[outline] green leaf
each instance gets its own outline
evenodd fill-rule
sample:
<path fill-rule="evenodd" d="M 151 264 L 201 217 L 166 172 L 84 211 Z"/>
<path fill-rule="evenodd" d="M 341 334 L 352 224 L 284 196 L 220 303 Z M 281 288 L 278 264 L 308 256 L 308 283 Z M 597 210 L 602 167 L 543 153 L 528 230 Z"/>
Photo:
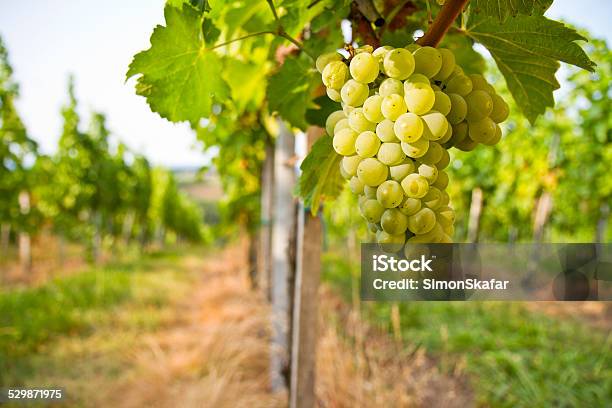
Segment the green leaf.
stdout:
<path fill-rule="evenodd" d="M 265 97 L 266 72 L 262 66 L 250 61 L 243 61 L 232 58 L 227 58 L 224 70 L 224 77 L 231 90 L 232 100 L 239 112 L 248 108 L 253 111 L 257 110 L 262 104 Z"/>
<path fill-rule="evenodd" d="M 311 108 L 306 111 L 306 119 L 308 123 L 315 126 L 324 127 L 328 116 L 333 112 L 342 109 L 341 105 L 338 103 L 333 101 L 326 96 L 328 95 L 323 95 L 314 99 L 314 103 L 318 106 L 315 108 Z"/>
<path fill-rule="evenodd" d="M 520 14 L 530 16 L 535 14 L 538 15 L 543 15 L 545 11 L 549 8 L 553 1 L 554 0 L 471 0 L 470 12 L 487 17 L 493 17 L 497 18 L 499 22 L 504 23 L 509 16 L 516 16 Z"/>
<path fill-rule="evenodd" d="M 561 61 L 592 71 L 595 65 L 575 41 L 586 39 L 570 28 L 561 23 L 539 16 L 518 16 L 501 24 L 491 17 L 478 21 L 466 30 L 466 34 L 487 48 L 506 80 L 509 90 L 527 118 L 533 125 L 538 115 L 545 112 L 546 107 L 554 106 L 553 91 L 560 87 L 555 75 Z"/>
<path fill-rule="evenodd" d="M 310 207 L 312 214 L 316 214 L 323 200 L 337 197 L 340 193 L 344 185 L 344 180 L 341 176 L 339 167 L 342 156 L 338 155 L 333 149 L 331 137 L 324 135 L 315 142 L 311 150 L 302 163 L 300 168 L 302 173 L 299 179 L 297 193 L 304 201 L 306 207 Z"/>
<path fill-rule="evenodd" d="M 311 92 L 314 76 L 314 71 L 309 60 L 296 57 L 289 57 L 284 62 L 279 71 L 270 77 L 268 82 L 267 93 L 270 109 L 276 111 L 287 121 L 296 127 L 303 129 L 307 126 L 305 118 L 305 114 L 310 102 L 311 96 Z"/>
<path fill-rule="evenodd" d="M 151 109 L 172 122 L 188 121 L 193 124 L 210 115 L 212 103 L 216 100 L 221 101 L 229 96 L 229 88 L 222 78 L 223 68 L 219 56 L 208 50 L 202 38 L 200 13 L 188 4 L 183 4 L 181 9 L 167 4 L 164 10 L 166 26 L 157 25 L 151 37 L 151 48 L 135 55 L 127 73 L 127 79 L 138 74 L 137 93 L 146 97 Z"/>

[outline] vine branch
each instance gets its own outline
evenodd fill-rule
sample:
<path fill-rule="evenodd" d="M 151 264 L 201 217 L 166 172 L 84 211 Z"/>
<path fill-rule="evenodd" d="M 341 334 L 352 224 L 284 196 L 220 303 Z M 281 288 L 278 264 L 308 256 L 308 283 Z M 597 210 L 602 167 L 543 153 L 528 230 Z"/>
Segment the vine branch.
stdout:
<path fill-rule="evenodd" d="M 231 40 L 216 44 L 213 46 L 206 49 L 207 50 L 213 50 L 230 44 L 236 42 L 241 41 L 245 39 L 257 36 L 266 34 L 270 34 L 277 35 L 277 33 L 273 31 L 259 31 L 261 32 L 256 32 L 247 34 L 243 36 L 235 38 Z"/>
<path fill-rule="evenodd" d="M 456 19 L 465 7 L 469 0 L 447 0 L 445 4 L 437 15 L 433 22 L 429 27 L 426 33 L 422 37 L 417 40 L 417 43 L 422 46 L 429 46 L 436 47 L 442 39 Z"/>

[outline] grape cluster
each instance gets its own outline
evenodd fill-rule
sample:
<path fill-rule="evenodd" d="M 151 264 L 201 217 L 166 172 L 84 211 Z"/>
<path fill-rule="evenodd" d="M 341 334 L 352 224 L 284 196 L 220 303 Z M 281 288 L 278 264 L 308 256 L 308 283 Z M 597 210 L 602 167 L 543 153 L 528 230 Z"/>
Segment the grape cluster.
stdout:
<path fill-rule="evenodd" d="M 448 149 L 454 147 L 466 151 L 472 150 L 479 144 L 494 145 L 501 139 L 501 130 L 498 124 L 505 120 L 509 113 L 507 104 L 481 75 L 466 75 L 455 62 L 454 54 L 449 50 L 411 44 L 404 48 L 380 47 L 374 50 L 369 46 L 356 49 L 349 63 L 338 53 L 323 54 L 315 62 L 331 100 L 341 103 L 343 109 L 332 113 L 326 120 L 326 132 L 333 137 L 334 150 L 343 157 L 340 170 L 353 192 L 359 196 L 360 213 L 368 222 L 369 231 L 376 234 L 377 243 L 394 244 L 401 248 L 405 242 L 426 243 L 450 243 L 454 230 L 455 212 L 449 205 L 449 196 L 445 190 L 449 181 L 445 168 L 450 164 Z"/>

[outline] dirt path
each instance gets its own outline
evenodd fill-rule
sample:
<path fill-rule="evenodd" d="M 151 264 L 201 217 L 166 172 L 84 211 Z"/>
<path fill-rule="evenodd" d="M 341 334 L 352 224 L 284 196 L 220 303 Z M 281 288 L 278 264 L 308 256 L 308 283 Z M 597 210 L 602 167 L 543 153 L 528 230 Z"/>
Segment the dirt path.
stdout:
<path fill-rule="evenodd" d="M 230 247 L 219 254 L 216 260 L 195 261 L 192 267 L 202 269 L 200 277 L 189 296 L 174 306 L 175 321 L 164 329 L 145 335 L 130 357 L 132 368 L 130 377 L 122 376 L 103 397 L 106 405 L 122 407 L 285 407 L 286 395 L 270 394 L 268 384 L 268 307 L 260 296 L 249 289 L 243 254 L 239 247 Z M 317 392 L 320 407 L 423 406 L 465 407 L 471 405 L 472 396 L 460 375 L 453 377 L 441 374 L 424 352 L 393 341 L 388 334 L 365 325 L 349 307 L 328 290 L 324 289 L 321 313 Z"/>

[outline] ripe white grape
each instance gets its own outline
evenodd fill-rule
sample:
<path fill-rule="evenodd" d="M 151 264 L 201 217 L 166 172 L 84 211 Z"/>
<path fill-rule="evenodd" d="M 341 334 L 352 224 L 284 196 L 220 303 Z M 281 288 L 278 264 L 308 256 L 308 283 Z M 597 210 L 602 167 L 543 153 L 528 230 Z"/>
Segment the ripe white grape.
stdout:
<path fill-rule="evenodd" d="M 436 215 L 437 222 L 441 224 L 444 227 L 453 226 L 455 219 L 455 213 L 453 209 L 447 206 L 441 206 L 435 211 Z"/>
<path fill-rule="evenodd" d="M 450 155 L 446 149 L 442 149 L 442 155 L 441 157 L 435 164 L 438 169 L 441 170 L 445 168 L 449 165 L 450 161 Z"/>
<path fill-rule="evenodd" d="M 379 161 L 388 166 L 394 166 L 399 164 L 403 162 L 406 157 L 401 147 L 400 143 L 387 142 L 381 144 L 378 151 L 376 155 Z"/>
<path fill-rule="evenodd" d="M 360 180 L 366 185 L 373 186 L 377 186 L 384 182 L 387 178 L 388 174 L 388 167 L 383 164 L 375 158 L 366 158 L 359 163 L 357 171 L 357 174 Z"/>
<path fill-rule="evenodd" d="M 430 186 L 430 187 L 427 193 L 421 200 L 424 205 L 430 209 L 435 210 L 441 206 L 442 198 L 442 194 L 440 190 L 436 187 Z"/>
<path fill-rule="evenodd" d="M 399 48 L 387 52 L 384 58 L 383 63 L 384 70 L 387 76 L 402 80 L 408 78 L 413 73 L 415 66 L 415 60 L 411 52 L 403 48 Z"/>
<path fill-rule="evenodd" d="M 336 52 L 329 52 L 331 53 L 327 53 L 320 55 L 316 60 L 316 64 L 315 62 L 316 67 L 320 74 L 321 73 L 322 73 L 325 67 L 331 62 L 336 61 L 340 61 L 342 60 L 342 56 Z"/>
<path fill-rule="evenodd" d="M 473 87 L 473 91 L 476 90 L 481 90 L 487 92 L 491 96 L 496 93 L 495 92 L 494 88 L 490 85 L 482 75 L 476 74 L 470 74 L 468 76 L 472 82 Z"/>
<path fill-rule="evenodd" d="M 349 66 L 351 76 L 357 81 L 366 84 L 374 81 L 377 77 L 379 73 L 379 64 L 376 58 L 372 54 L 365 52 L 354 55 Z"/>
<path fill-rule="evenodd" d="M 436 180 L 438 176 L 439 172 L 435 165 L 421 164 L 418 168 L 418 174 L 426 179 L 429 184 L 433 184 Z"/>
<path fill-rule="evenodd" d="M 348 123 L 351 128 L 355 131 L 359 133 L 366 131 L 374 131 L 376 126 L 375 123 L 369 121 L 366 117 L 363 111 L 363 108 L 356 108 L 352 110 L 348 116 Z"/>
<path fill-rule="evenodd" d="M 411 231 L 416 234 L 424 234 L 432 230 L 436 223 L 436 217 L 434 212 L 429 208 L 423 208 L 416 213 L 408 217 L 408 226 Z"/>
<path fill-rule="evenodd" d="M 464 98 L 468 107 L 466 119 L 469 121 L 478 121 L 483 119 L 488 116 L 491 112 L 493 108 L 493 101 L 490 95 L 486 92 L 482 90 L 474 90 Z"/>
<path fill-rule="evenodd" d="M 417 141 L 410 143 L 406 143 L 402 142 L 401 145 L 402 149 L 407 156 L 413 158 L 419 158 L 426 154 L 429 147 L 429 140 L 421 136 Z"/>
<path fill-rule="evenodd" d="M 382 214 L 384 213 L 385 209 L 376 199 L 366 199 L 362 204 L 360 209 L 362 215 L 367 221 L 372 223 L 376 223 L 380 222 Z"/>
<path fill-rule="evenodd" d="M 355 142 L 358 135 L 355 131 L 349 128 L 345 128 L 334 134 L 332 143 L 335 151 L 339 154 L 345 156 L 349 156 L 355 154 Z"/>
<path fill-rule="evenodd" d="M 417 198 L 405 197 L 403 201 L 398 208 L 404 215 L 409 216 L 414 214 L 420 210 L 422 206 L 421 200 Z"/>
<path fill-rule="evenodd" d="M 375 156 L 379 148 L 381 143 L 379 139 L 374 132 L 370 131 L 366 131 L 359 134 L 355 142 L 355 149 L 359 157 L 363 158 L 367 158 Z"/>
<path fill-rule="evenodd" d="M 341 102 L 341 95 L 339 91 L 331 88 L 326 88 L 326 93 L 328 97 L 332 100 L 336 102 Z"/>
<path fill-rule="evenodd" d="M 380 202 L 383 207 L 388 208 L 392 208 L 396 207 L 402 203 L 404 196 L 403 191 L 401 185 L 397 181 L 391 180 L 387 180 L 378 186 L 376 195 L 376 199 Z"/>
<path fill-rule="evenodd" d="M 350 190 L 356 195 L 364 193 L 363 192 L 364 185 L 363 182 L 356 177 L 353 176 L 350 180 L 349 183 Z"/>
<path fill-rule="evenodd" d="M 411 89 L 407 90 L 405 89 L 404 98 L 408 111 L 418 115 L 423 115 L 431 110 L 435 102 L 435 94 L 430 85 L 419 82 L 411 83 Z"/>
<path fill-rule="evenodd" d="M 508 118 L 509 114 L 509 108 L 507 104 L 503 99 L 503 98 L 496 94 L 492 95 L 493 106 L 490 115 L 490 117 L 494 122 L 499 123 L 504 122 Z"/>
<path fill-rule="evenodd" d="M 414 89 L 414 84 L 418 83 L 422 83 L 431 86 L 429 78 L 422 74 L 415 73 L 408 78 L 404 81 L 403 86 L 404 93 L 408 90 Z"/>
<path fill-rule="evenodd" d="M 355 176 L 357 172 L 357 168 L 362 159 L 362 158 L 356 155 L 352 155 L 354 156 L 344 156 L 341 162 L 341 166 L 345 173 L 351 175 L 351 176 Z"/>
<path fill-rule="evenodd" d="M 326 131 L 329 136 L 333 135 L 334 129 L 336 125 L 340 120 L 345 118 L 344 111 L 340 110 L 331 113 L 326 120 L 325 127 Z"/>
<path fill-rule="evenodd" d="M 411 159 L 406 159 L 402 164 L 394 165 L 396 166 L 391 166 L 389 170 L 391 179 L 400 182 L 409 174 L 414 173 L 416 169 L 414 163 Z"/>
<path fill-rule="evenodd" d="M 434 142 L 430 142 L 429 147 L 427 151 L 423 156 L 419 158 L 419 161 L 425 164 L 432 165 L 438 162 L 442 158 L 443 152 L 446 150 L 438 143 Z"/>
<path fill-rule="evenodd" d="M 449 123 L 449 127 L 448 125 L 447 130 L 443 137 L 437 141 L 437 142 L 441 144 L 441 145 L 446 143 L 451 139 L 453 132 L 453 128 Z"/>
<path fill-rule="evenodd" d="M 340 61 L 332 61 L 327 64 L 323 70 L 322 74 L 322 78 L 324 85 L 328 88 L 334 89 L 338 90 L 342 88 L 348 78 L 349 73 L 348 68 L 344 62 Z"/>
<path fill-rule="evenodd" d="M 392 235 L 382 230 L 376 233 L 376 239 L 379 244 L 385 245 L 384 249 L 388 250 L 391 252 L 396 252 L 402 249 L 406 239 L 405 234 Z"/>
<path fill-rule="evenodd" d="M 383 97 L 379 95 L 373 95 L 366 99 L 363 105 L 363 114 L 370 122 L 377 123 L 381 122 L 384 118 L 381 111 L 381 106 Z"/>
<path fill-rule="evenodd" d="M 394 235 L 403 234 L 408 228 L 408 217 L 396 208 L 390 208 L 385 210 L 381 217 L 380 223 L 383 230 L 389 234 Z"/>
<path fill-rule="evenodd" d="M 459 75 L 452 76 L 448 82 L 446 88 L 446 93 L 454 93 L 458 94 L 462 96 L 466 96 L 472 91 L 473 87 L 472 82 L 468 76 L 461 74 L 457 74 Z"/>
<path fill-rule="evenodd" d="M 466 138 L 468 137 L 468 126 L 467 122 L 463 121 L 453 126 L 453 131 L 451 139 L 446 143 L 450 146 L 455 146 Z"/>
<path fill-rule="evenodd" d="M 442 66 L 442 56 L 438 50 L 432 47 L 427 46 L 414 50 L 414 59 L 415 63 L 414 72 L 423 74 L 429 78 L 434 77 L 440 70 Z"/>
<path fill-rule="evenodd" d="M 337 134 L 340 130 L 345 129 L 350 129 L 350 128 L 347 117 L 342 119 L 340 119 L 334 126 L 333 131 L 331 135 L 333 135 Z"/>
<path fill-rule="evenodd" d="M 460 150 L 467 152 L 473 150 L 478 146 L 478 142 L 473 140 L 469 137 L 470 136 L 466 137 L 454 146 Z"/>
<path fill-rule="evenodd" d="M 467 114 L 467 105 L 465 99 L 461 95 L 453 93 L 448 94 L 451 104 L 451 108 L 449 113 L 447 114 L 447 118 L 450 123 L 454 125 L 464 120 Z"/>
<path fill-rule="evenodd" d="M 398 94 L 402 96 L 404 95 L 404 84 L 400 80 L 393 78 L 387 78 L 382 81 L 379 87 L 379 95 L 383 97 L 388 96 L 394 94 Z"/>
<path fill-rule="evenodd" d="M 496 125 L 496 129 L 494 137 L 483 142 L 485 145 L 492 146 L 496 144 L 500 141 L 502 136 L 502 132 L 500 127 L 497 123 Z"/>
<path fill-rule="evenodd" d="M 356 81 L 350 78 L 341 88 L 341 94 L 342 102 L 351 107 L 356 107 L 362 105 L 363 103 L 369 95 L 369 89 L 367 85 Z M 327 68 L 334 63 L 330 63 Z"/>
<path fill-rule="evenodd" d="M 451 110 L 451 100 L 449 96 L 445 93 L 441 91 L 434 91 L 435 97 L 435 101 L 432 110 L 436 110 L 446 116 L 448 115 Z"/>
<path fill-rule="evenodd" d="M 469 136 L 472 140 L 481 143 L 483 143 L 495 137 L 496 129 L 496 124 L 489 117 L 485 117 L 484 119 L 472 122 L 468 122 Z"/>
<path fill-rule="evenodd" d="M 432 140 L 438 140 L 442 138 L 446 133 L 449 125 L 447 120 L 445 116 L 439 112 L 433 111 L 429 113 L 422 116 L 422 119 L 424 123 L 424 130 L 423 135 L 425 139 Z"/>
<path fill-rule="evenodd" d="M 449 50 L 445 48 L 439 48 L 438 50 L 442 58 L 442 65 L 440 71 L 435 75 L 433 77 L 434 80 L 442 81 L 448 78 L 452 73 L 456 65 L 456 60 L 454 54 Z"/>
<path fill-rule="evenodd" d="M 393 129 L 396 136 L 400 141 L 407 143 L 415 142 L 417 140 L 422 136 L 424 127 L 421 117 L 413 113 L 404 113 L 398 117 L 394 125 Z"/>
<path fill-rule="evenodd" d="M 427 179 L 419 174 L 413 173 L 407 176 L 402 180 L 401 185 L 405 193 L 408 197 L 415 198 L 422 198 L 427 192 L 429 188 L 429 184 Z"/>
<path fill-rule="evenodd" d="M 379 138 L 382 142 L 397 142 L 399 141 L 394 132 L 394 122 L 388 119 L 384 119 L 383 121 L 379 123 L 376 127 L 376 133 Z"/>
<path fill-rule="evenodd" d="M 385 118 L 394 121 L 401 115 L 407 111 L 407 107 L 404 99 L 401 95 L 393 94 L 388 96 L 384 97 L 381 105 L 381 112 Z"/>
<path fill-rule="evenodd" d="M 372 199 L 376 199 L 376 197 L 377 187 L 367 186 L 369 185 L 364 185 L 364 194 L 366 198 Z"/>

